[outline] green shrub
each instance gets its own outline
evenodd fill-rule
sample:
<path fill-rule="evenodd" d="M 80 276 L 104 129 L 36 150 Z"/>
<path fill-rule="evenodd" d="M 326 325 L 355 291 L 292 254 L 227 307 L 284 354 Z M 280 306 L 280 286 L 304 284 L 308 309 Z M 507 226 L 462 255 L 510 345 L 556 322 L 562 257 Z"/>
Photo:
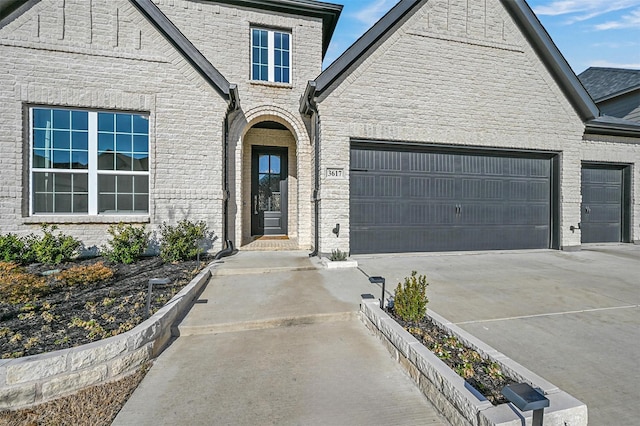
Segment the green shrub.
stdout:
<path fill-rule="evenodd" d="M 146 231 L 145 227 L 136 227 L 119 223 L 120 224 L 110 226 L 107 232 L 111 235 L 111 239 L 107 243 L 102 249 L 106 258 L 113 262 L 128 264 L 135 263 L 148 247 L 150 232 Z"/>
<path fill-rule="evenodd" d="M 332 250 L 330 258 L 331 261 L 346 261 L 348 256 L 346 252 L 341 251 L 340 249 L 335 249 L 337 250 Z"/>
<path fill-rule="evenodd" d="M 42 224 L 42 231 L 44 235 L 40 238 L 31 234 L 27 239 L 30 253 L 26 257 L 33 258 L 38 262 L 46 264 L 55 265 L 73 259 L 77 254 L 77 250 L 83 245 L 80 241 L 71 236 L 66 235 L 61 232 L 56 235 L 52 233 L 58 229 L 55 225 Z"/>
<path fill-rule="evenodd" d="M 181 221 L 175 226 L 168 225 L 164 222 L 160 227 L 161 236 L 160 247 L 160 255 L 164 262 L 171 262 L 194 259 L 199 252 L 198 241 L 205 237 L 208 227 L 204 221 L 200 221 L 195 223 L 185 219 Z"/>
<path fill-rule="evenodd" d="M 404 285 L 399 283 L 395 290 L 394 305 L 394 311 L 399 317 L 405 321 L 420 321 L 426 316 L 426 305 L 428 301 L 426 294 L 426 288 L 428 284 L 425 275 L 417 275 L 417 271 L 412 271 L 411 276 L 404 279 Z"/>
<path fill-rule="evenodd" d="M 5 235 L 0 235 L 0 261 L 9 262 L 24 263 L 26 252 L 27 254 L 28 249 L 25 238 L 21 238 L 14 234 L 9 233 Z"/>

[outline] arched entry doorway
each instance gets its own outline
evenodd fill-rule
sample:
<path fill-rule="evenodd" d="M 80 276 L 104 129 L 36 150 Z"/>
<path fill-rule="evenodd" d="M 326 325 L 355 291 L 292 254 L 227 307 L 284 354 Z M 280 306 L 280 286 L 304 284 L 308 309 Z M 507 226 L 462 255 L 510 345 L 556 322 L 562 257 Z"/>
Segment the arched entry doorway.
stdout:
<path fill-rule="evenodd" d="M 298 234 L 298 158 L 295 137 L 288 128 L 279 122 L 266 120 L 256 123 L 244 134 L 242 145 L 242 232 L 241 245 L 247 245 L 260 238 L 277 238 L 297 240 Z"/>

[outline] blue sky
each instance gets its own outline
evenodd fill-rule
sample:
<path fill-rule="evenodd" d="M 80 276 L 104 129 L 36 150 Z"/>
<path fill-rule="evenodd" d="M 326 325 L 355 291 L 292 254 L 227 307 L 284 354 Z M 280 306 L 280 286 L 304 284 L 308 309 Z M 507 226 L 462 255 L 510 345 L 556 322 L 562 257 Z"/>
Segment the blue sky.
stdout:
<path fill-rule="evenodd" d="M 640 69 L 640 0 L 527 0 L 558 47 L 576 73 L 580 73 L 590 66 L 616 67 Z M 335 59 L 393 6 L 399 0 L 327 0 L 336 3 L 343 4 L 344 8 L 324 62 L 325 67 Z"/>

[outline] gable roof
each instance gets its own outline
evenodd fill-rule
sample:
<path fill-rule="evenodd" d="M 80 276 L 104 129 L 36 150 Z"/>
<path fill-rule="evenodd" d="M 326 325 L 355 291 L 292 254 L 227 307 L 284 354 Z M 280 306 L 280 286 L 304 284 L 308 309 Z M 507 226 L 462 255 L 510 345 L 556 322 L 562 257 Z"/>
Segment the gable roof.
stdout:
<path fill-rule="evenodd" d="M 578 76 L 578 77 L 595 102 L 601 102 L 632 91 L 640 89 L 640 70 L 615 68 L 590 67 Z"/>
<path fill-rule="evenodd" d="M 152 0 L 129 0 L 149 21 L 181 54 L 208 83 L 228 102 L 230 109 L 236 109 L 240 106 L 237 86 L 229 83 L 226 79 L 179 30 L 164 14 Z M 38 2 L 40 0 L 0 0 L 0 27 L 11 21 Z"/>
<path fill-rule="evenodd" d="M 500 0 L 543 62 L 563 92 L 585 124 L 590 133 L 640 137 L 640 125 L 631 121 L 602 117 L 598 108 L 549 35 L 525 0 Z M 318 96 L 330 93 L 335 87 L 337 81 L 344 78 L 352 71 L 377 48 L 377 43 L 389 35 L 412 14 L 430 0 L 400 0 L 397 4 L 314 80 L 309 82 L 300 102 L 300 113 L 309 114 L 314 110 L 314 104 Z"/>
<path fill-rule="evenodd" d="M 564 58 L 525 0 L 500 0 L 509 12 L 543 61 L 581 118 L 586 121 L 599 116 L 599 110 L 577 78 Z M 332 90 L 332 84 L 353 69 L 355 65 L 367 57 L 375 50 L 377 42 L 393 32 L 397 24 L 430 0 L 402 0 L 394 7 L 315 79 L 316 87 L 315 94 L 319 95 Z"/>

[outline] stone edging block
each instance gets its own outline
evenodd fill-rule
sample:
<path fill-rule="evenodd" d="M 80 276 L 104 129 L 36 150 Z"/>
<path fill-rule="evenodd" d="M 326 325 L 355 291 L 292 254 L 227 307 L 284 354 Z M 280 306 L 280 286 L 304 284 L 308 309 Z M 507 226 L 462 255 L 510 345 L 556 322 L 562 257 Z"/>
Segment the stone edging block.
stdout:
<path fill-rule="evenodd" d="M 211 263 L 193 279 L 164 306 L 148 319 L 131 330 L 116 336 L 76 347 L 21 358 L 0 360 L 0 409 L 17 409 L 40 403 L 79 391 L 84 388 L 98 384 L 115 380 L 133 372 L 145 362 L 159 355 L 172 337 L 172 325 L 184 315 L 211 276 L 211 270 L 216 264 Z"/>
<path fill-rule="evenodd" d="M 334 269 L 353 268 L 357 268 L 358 264 L 356 260 L 349 259 L 342 261 L 332 261 L 327 258 L 322 258 L 322 265 L 327 269 Z"/>
<path fill-rule="evenodd" d="M 531 423 L 532 412 L 521 413 L 513 404 L 503 404 L 494 406 L 414 337 L 379 307 L 379 301 L 372 299 L 363 299 L 361 303 L 361 319 L 372 332 L 380 338 L 392 355 L 403 367 L 425 395 L 451 424 L 482 426 L 496 425 L 505 426 L 513 426 Z M 550 406 L 544 410 L 544 425 L 579 426 L 587 425 L 588 416 L 586 405 L 534 373 L 504 355 L 434 312 L 429 310 L 428 314 L 434 322 L 485 357 L 499 364 L 510 376 L 519 381 L 527 383 L 543 392 L 550 402 Z"/>

